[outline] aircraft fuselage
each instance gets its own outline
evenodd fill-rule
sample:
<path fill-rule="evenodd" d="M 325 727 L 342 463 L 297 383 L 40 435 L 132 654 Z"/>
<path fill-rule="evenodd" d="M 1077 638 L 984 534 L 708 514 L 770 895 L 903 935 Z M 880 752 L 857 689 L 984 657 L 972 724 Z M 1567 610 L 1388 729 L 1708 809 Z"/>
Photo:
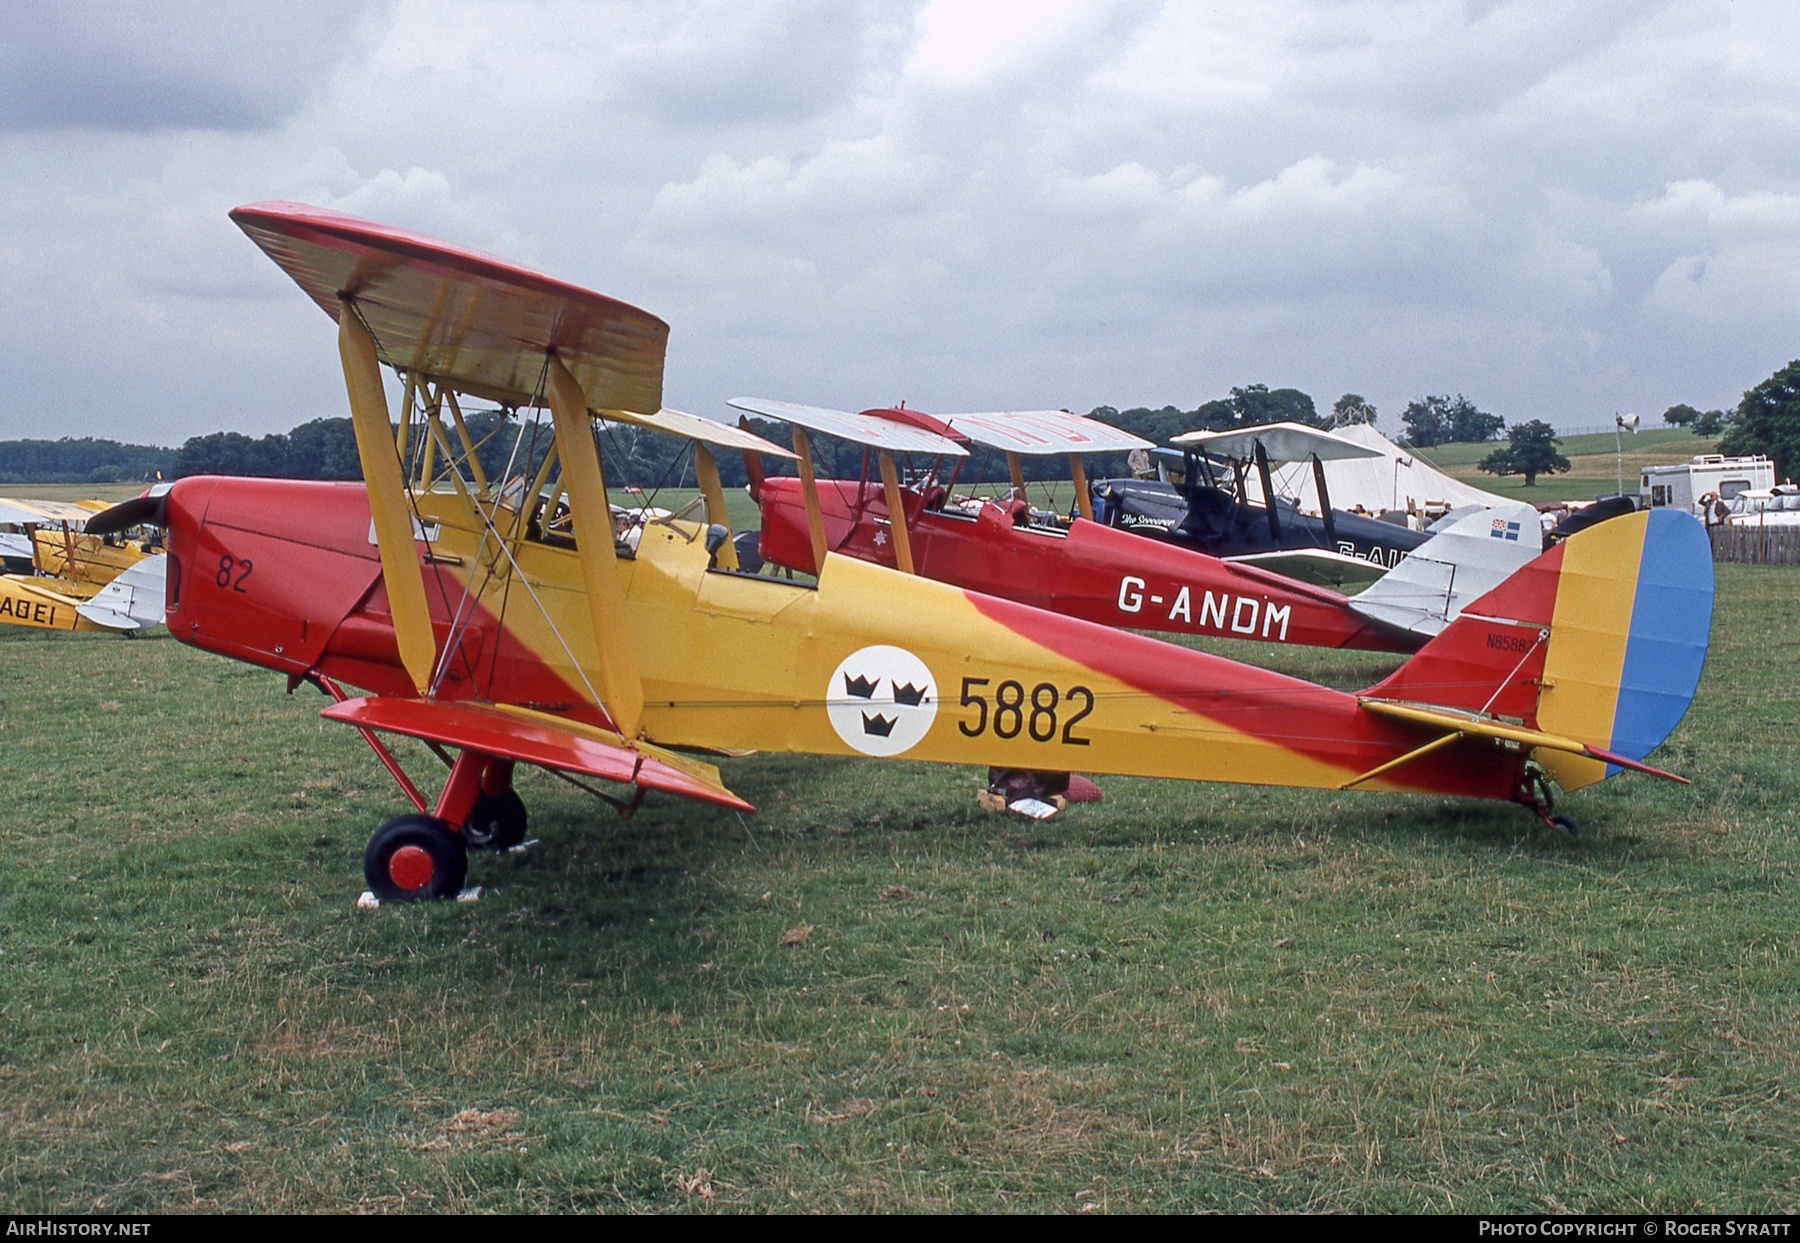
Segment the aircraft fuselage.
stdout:
<path fill-rule="evenodd" d="M 644 698 L 642 738 L 664 746 L 892 757 L 976 765 L 1334 788 L 1420 746 L 1419 730 L 1363 711 L 1355 695 L 842 557 L 830 557 L 816 586 L 710 569 L 701 526 L 667 519 L 647 526 L 619 563 Z M 400 664 L 362 485 L 199 478 L 178 481 L 166 502 L 171 557 L 168 626 L 180 640 L 298 678 L 325 676 L 389 697 L 417 694 Z M 434 694 L 441 699 L 521 705 L 589 724 L 610 724 L 594 693 L 597 658 L 577 556 L 571 549 L 525 538 L 503 545 L 460 497 L 442 493 L 419 496 L 419 555 L 439 654 Z M 1512 798 L 1525 757 L 1467 738 L 1358 787 Z M 509 527 L 511 510 L 482 510 Z"/>
<path fill-rule="evenodd" d="M 1422 646 L 1425 637 L 1357 615 L 1342 594 L 1249 566 L 1237 566 L 1193 550 L 1080 519 L 1054 529 L 1029 522 L 1025 501 L 982 502 L 965 511 L 931 503 L 915 489 L 902 491 L 914 565 L 922 576 L 1105 626 L 1276 643 L 1410 653 Z M 876 564 L 896 565 L 890 518 L 880 484 L 821 480 L 818 489 L 828 549 Z M 771 476 L 757 489 L 762 518 L 760 550 L 765 560 L 810 573 L 814 568 L 799 479 Z"/>

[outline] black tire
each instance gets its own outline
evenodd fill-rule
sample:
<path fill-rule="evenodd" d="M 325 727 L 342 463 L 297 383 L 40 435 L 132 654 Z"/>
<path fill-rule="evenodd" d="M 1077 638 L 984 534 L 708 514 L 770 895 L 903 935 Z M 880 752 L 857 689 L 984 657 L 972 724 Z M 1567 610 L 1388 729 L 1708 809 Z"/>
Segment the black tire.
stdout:
<path fill-rule="evenodd" d="M 522 843 L 527 832 L 527 812 L 520 796 L 510 789 L 496 796 L 478 796 L 465 822 L 462 837 L 470 848 L 503 852 Z"/>
<path fill-rule="evenodd" d="M 376 831 L 364 853 L 364 873 L 371 892 L 384 901 L 420 901 L 456 896 L 462 889 L 467 872 L 466 848 L 461 838 L 436 817 L 415 813 L 392 819 Z"/>
<path fill-rule="evenodd" d="M 1577 824 L 1570 816 L 1559 814 L 1550 818 L 1550 825 L 1559 832 L 1569 836 L 1574 836 L 1577 831 Z"/>

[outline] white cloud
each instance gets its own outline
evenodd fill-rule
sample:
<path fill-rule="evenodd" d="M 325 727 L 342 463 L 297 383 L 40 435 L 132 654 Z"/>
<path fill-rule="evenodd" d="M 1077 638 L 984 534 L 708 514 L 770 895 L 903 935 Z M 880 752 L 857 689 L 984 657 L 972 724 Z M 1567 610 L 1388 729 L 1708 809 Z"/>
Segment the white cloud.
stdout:
<path fill-rule="evenodd" d="M 929 0 L 917 18 L 919 38 L 905 69 L 908 75 L 957 87 L 977 85 L 1028 64 L 1031 60 L 1092 29 L 1112 6 L 1092 0 L 963 0 Z"/>
<path fill-rule="evenodd" d="M 1640 2 L 1286 0 L 1241 7 L 1117 0 L 969 4 L 935 0 L 578 3 L 568 0 L 347 2 L 290 28 L 196 7 L 143 42 L 83 42 L 45 5 L 0 26 L 0 37 L 77 82 L 116 71 L 143 89 L 45 119 L 0 112 L 0 366 L 0 437 L 41 432 L 47 409 L 68 434 L 112 433 L 123 409 L 144 438 L 171 440 L 228 426 L 259 433 L 342 408 L 328 324 L 224 218 L 238 202 L 285 197 L 339 207 L 506 256 L 645 306 L 672 322 L 669 401 L 707 414 L 746 389 L 836 404 L 1192 404 L 1244 383 L 1298 384 L 1324 403 L 1348 388 L 1393 411 L 1424 392 L 1464 391 L 1488 408 L 1590 423 L 1594 410 L 1723 404 L 1790 358 L 1800 252 L 1800 84 L 1776 51 L 1800 43 L 1800 10 L 1771 0 Z"/>
<path fill-rule="evenodd" d="M 1776 343 L 1792 340 L 1793 325 L 1800 319 L 1800 193 L 1760 191 L 1731 196 L 1707 181 L 1688 181 L 1669 185 L 1661 199 L 1635 207 L 1628 218 L 1684 248 L 1655 279 L 1646 297 L 1647 309 L 1697 333 L 1752 331 Z"/>

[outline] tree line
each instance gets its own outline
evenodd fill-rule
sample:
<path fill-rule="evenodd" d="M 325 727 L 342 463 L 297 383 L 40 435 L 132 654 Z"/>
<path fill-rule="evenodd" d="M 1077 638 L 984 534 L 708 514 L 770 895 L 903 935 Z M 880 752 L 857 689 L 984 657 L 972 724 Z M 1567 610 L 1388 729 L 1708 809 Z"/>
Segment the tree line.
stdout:
<path fill-rule="evenodd" d="M 0 442 L 0 484 L 61 482 L 82 483 L 114 483 L 155 478 L 170 471 L 176 450 L 161 447 L 126 444 L 112 440 L 89 438 L 64 438 L 56 440 L 28 439 Z"/>
<path fill-rule="evenodd" d="M 314 419 L 284 432 L 254 437 L 232 431 L 191 437 L 176 450 L 94 438 L 0 441 L 0 483 L 113 483 L 212 474 L 323 480 L 360 479 L 360 464 L 350 419 Z M 1088 414 L 1160 445 L 1184 431 L 1241 429 L 1284 420 L 1323 429 L 1376 422 L 1377 408 L 1359 394 L 1345 393 L 1325 412 L 1303 391 L 1253 383 L 1192 407 L 1096 407 Z M 1451 443 L 1484 443 L 1507 438 L 1478 464 L 1487 473 L 1524 475 L 1529 486 L 1539 474 L 1568 470 L 1553 427 L 1538 419 L 1512 425 L 1459 394 L 1426 396 L 1409 403 L 1400 417 L 1402 446 L 1423 449 Z M 1668 408 L 1663 421 L 1707 437 L 1723 435 L 1719 451 L 1729 454 L 1763 453 L 1774 459 L 1780 478 L 1800 468 L 1800 359 L 1745 393 L 1735 409 L 1702 412 L 1684 403 Z M 609 482 L 647 487 L 692 485 L 693 468 L 686 444 L 660 433 L 609 422 L 596 432 Z M 534 472 L 551 442 L 547 421 L 523 420 L 514 412 L 470 411 L 465 420 L 489 479 Z M 840 478 L 860 477 L 866 467 L 862 447 L 820 436 L 812 442 L 820 474 Z M 1009 477 L 1003 455 L 975 448 L 959 475 L 966 482 L 997 482 Z M 1025 460 L 1027 479 L 1065 479 L 1067 466 L 1059 459 Z M 738 454 L 717 454 L 723 484 L 742 487 L 748 475 Z M 1129 474 L 1127 454 L 1089 458 L 1088 470 L 1096 476 Z M 780 445 L 790 442 L 786 425 L 751 418 L 751 429 Z M 769 462 L 771 472 L 791 471 L 791 465 Z"/>

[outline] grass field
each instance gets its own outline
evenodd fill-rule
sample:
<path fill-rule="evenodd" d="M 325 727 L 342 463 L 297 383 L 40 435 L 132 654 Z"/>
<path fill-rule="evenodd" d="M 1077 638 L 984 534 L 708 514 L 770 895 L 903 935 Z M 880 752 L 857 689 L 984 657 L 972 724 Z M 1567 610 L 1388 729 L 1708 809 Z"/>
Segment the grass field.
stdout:
<path fill-rule="evenodd" d="M 1619 470 L 1618 444 L 1610 433 L 1562 437 L 1559 451 L 1570 460 L 1571 470 L 1565 474 L 1540 475 L 1535 485 L 1527 488 L 1522 476 L 1497 476 L 1480 472 L 1478 462 L 1503 443 L 1442 445 L 1422 452 L 1422 456 L 1453 477 L 1504 497 L 1537 503 L 1566 500 L 1592 500 L 1595 495 L 1618 490 Z M 1624 435 L 1622 464 L 1625 492 L 1637 492 L 1640 471 L 1644 466 L 1683 463 L 1698 454 L 1717 452 L 1717 439 L 1701 438 L 1684 429 L 1660 429 Z"/>
<path fill-rule="evenodd" d="M 25 498 L 74 502 L 97 499 L 112 502 L 122 501 L 140 495 L 149 485 L 142 482 L 119 484 L 12 484 L 0 486 L 6 495 Z"/>
<path fill-rule="evenodd" d="M 1517 808 L 1388 795 L 1341 795 L 1103 779 L 1106 801 L 1039 824 L 976 809 L 976 770 L 767 756 L 726 762 L 727 781 L 762 810 L 748 819 L 655 798 L 629 822 L 541 772 L 520 779 L 541 844 L 523 858 L 474 862 L 480 902 L 357 911 L 362 845 L 402 803 L 354 733 L 318 719 L 319 697 L 171 641 L 0 630 L 0 1060 L 0 1202 L 8 1211 L 935 1210 L 1793 1211 L 1800 1206 L 1800 938 L 1795 925 L 1800 573 L 1722 566 L 1712 653 L 1695 707 L 1655 761 L 1694 777 L 1692 788 L 1629 775 L 1567 799 L 1582 833 L 1554 838 Z M 1218 647 L 1345 687 L 1373 680 L 1385 658 Z"/>

